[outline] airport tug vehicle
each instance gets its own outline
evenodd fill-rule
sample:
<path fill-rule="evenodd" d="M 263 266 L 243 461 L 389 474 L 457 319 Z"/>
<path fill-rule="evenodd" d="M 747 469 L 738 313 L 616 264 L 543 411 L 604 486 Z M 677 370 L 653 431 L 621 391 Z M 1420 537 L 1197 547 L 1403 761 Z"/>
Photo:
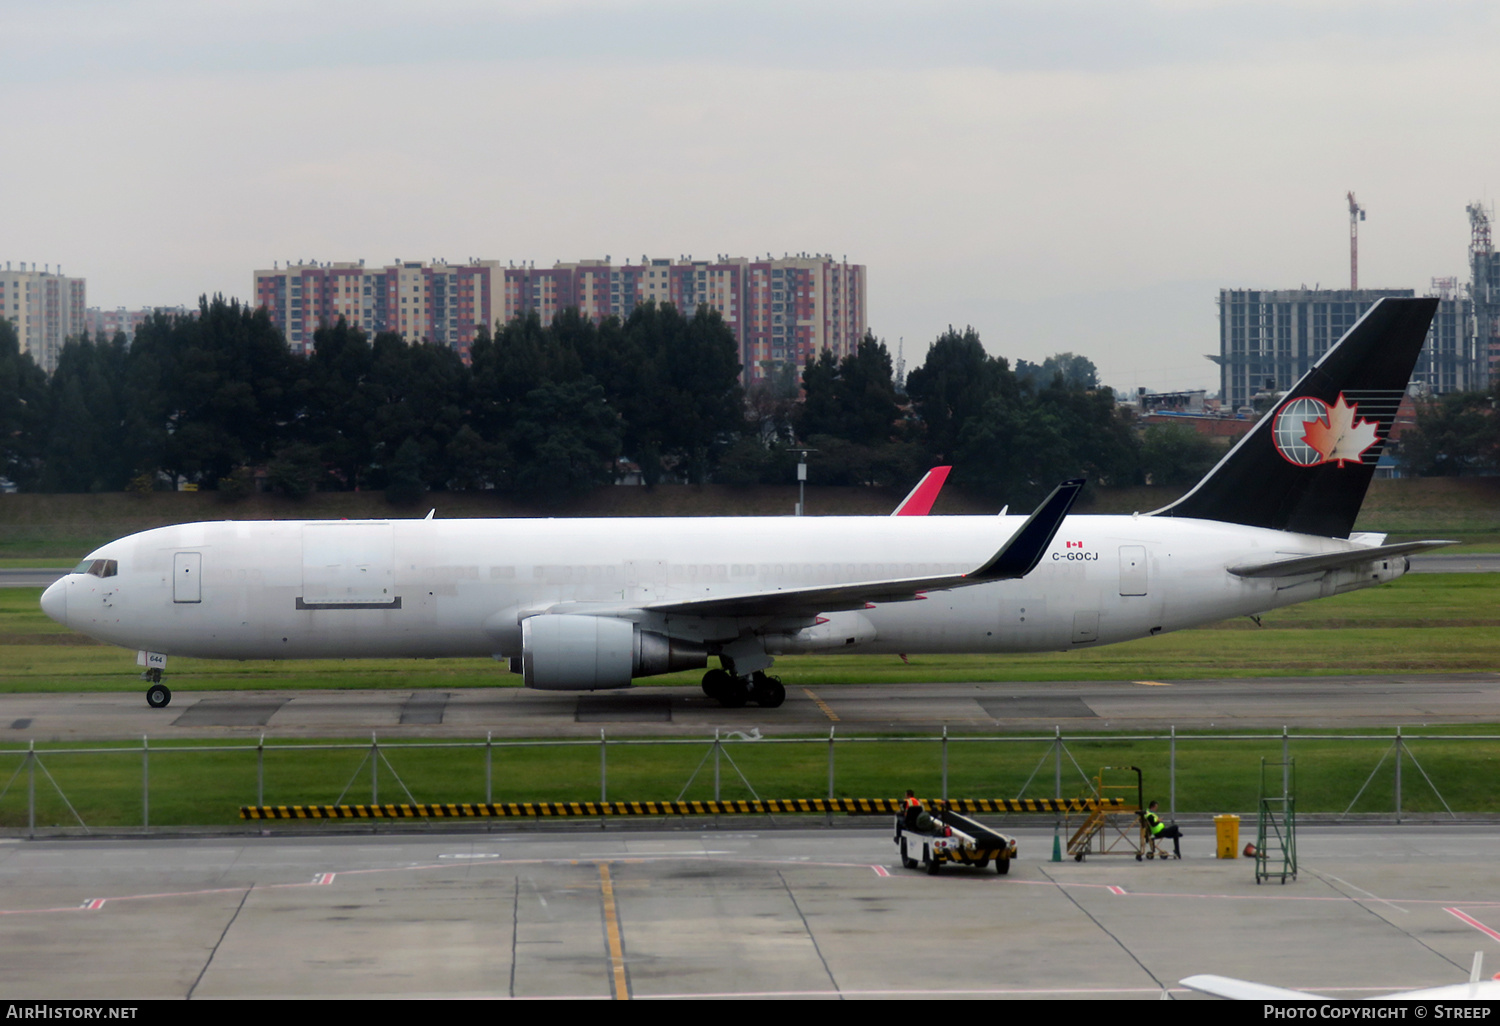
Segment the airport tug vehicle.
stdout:
<path fill-rule="evenodd" d="M 1007 874 L 1017 849 L 1016 840 L 952 810 L 941 800 L 930 801 L 931 811 L 913 806 L 895 817 L 895 840 L 904 868 L 912 869 L 922 864 L 930 875 L 937 874 L 945 862 L 985 869 L 993 862 L 998 874 Z"/>

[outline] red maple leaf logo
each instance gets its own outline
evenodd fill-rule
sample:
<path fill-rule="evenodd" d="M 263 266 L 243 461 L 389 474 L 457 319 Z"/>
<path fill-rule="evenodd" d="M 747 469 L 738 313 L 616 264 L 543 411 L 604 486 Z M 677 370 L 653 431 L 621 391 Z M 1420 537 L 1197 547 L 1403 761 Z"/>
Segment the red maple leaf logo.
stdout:
<path fill-rule="evenodd" d="M 1341 468 L 1348 462 L 1359 461 L 1363 453 L 1378 441 L 1376 421 L 1356 420 L 1357 405 L 1347 405 L 1341 392 L 1336 403 L 1329 410 L 1327 418 L 1319 418 L 1305 422 L 1304 441 L 1320 454 L 1322 462 L 1337 462 Z"/>

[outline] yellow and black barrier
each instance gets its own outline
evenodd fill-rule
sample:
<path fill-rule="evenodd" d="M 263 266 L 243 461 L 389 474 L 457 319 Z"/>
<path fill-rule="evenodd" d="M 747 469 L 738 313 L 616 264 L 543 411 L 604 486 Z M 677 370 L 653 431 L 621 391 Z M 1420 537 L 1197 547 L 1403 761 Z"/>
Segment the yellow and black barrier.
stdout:
<path fill-rule="evenodd" d="M 807 798 L 795 799 L 605 802 L 463 803 L 437 804 L 242 806 L 239 817 L 252 820 L 300 819 L 553 818 L 583 818 L 613 816 L 665 816 L 839 813 L 861 815 L 898 814 L 904 806 L 901 798 Z M 921 803 L 929 810 L 945 808 L 962 813 L 1073 813 L 1125 809 L 1121 799 L 1037 799 L 970 799 L 926 800 Z"/>

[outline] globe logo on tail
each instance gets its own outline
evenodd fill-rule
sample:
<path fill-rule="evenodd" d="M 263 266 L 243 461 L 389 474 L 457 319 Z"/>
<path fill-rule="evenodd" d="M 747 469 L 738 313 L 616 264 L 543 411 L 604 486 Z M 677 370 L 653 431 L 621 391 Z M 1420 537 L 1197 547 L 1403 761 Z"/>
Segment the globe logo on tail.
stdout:
<path fill-rule="evenodd" d="M 1335 461 L 1340 468 L 1350 462 L 1359 463 L 1364 452 L 1379 441 L 1376 421 L 1357 419 L 1358 406 L 1345 401 L 1342 392 L 1332 407 L 1318 398 L 1305 396 L 1291 400 L 1277 413 L 1272 432 L 1273 443 L 1280 454 L 1295 466 L 1310 467 Z"/>

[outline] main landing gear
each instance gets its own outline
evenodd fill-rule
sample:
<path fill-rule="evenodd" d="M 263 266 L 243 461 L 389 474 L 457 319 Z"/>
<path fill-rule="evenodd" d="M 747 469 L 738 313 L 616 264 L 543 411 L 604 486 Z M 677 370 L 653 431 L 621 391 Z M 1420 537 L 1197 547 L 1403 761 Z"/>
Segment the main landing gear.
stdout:
<path fill-rule="evenodd" d="M 162 676 L 162 670 L 158 668 L 151 668 L 142 674 L 142 678 L 151 682 L 146 694 L 148 705 L 154 708 L 164 708 L 171 702 L 171 690 L 161 682 Z"/>
<path fill-rule="evenodd" d="M 716 700 L 725 708 L 739 708 L 753 702 L 763 708 L 777 708 L 785 702 L 786 693 L 781 678 L 758 671 L 747 676 L 735 676 L 722 668 L 707 671 L 703 678 L 702 687 L 704 694 Z"/>

